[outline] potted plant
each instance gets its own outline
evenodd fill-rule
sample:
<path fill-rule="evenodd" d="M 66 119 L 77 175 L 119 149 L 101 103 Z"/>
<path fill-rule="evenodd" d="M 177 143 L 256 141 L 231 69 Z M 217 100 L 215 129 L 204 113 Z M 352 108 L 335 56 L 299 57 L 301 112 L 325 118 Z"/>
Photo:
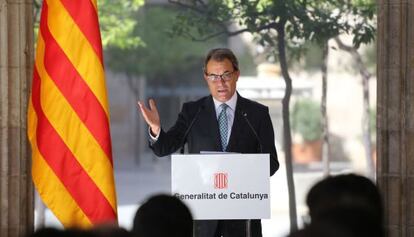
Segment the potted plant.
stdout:
<path fill-rule="evenodd" d="M 321 161 L 322 157 L 322 135 L 323 131 L 322 124 L 322 116 L 320 110 L 320 105 L 316 102 L 309 99 L 297 100 L 293 106 L 291 113 L 291 126 L 293 135 L 292 148 L 293 162 L 304 164 L 315 161 Z"/>

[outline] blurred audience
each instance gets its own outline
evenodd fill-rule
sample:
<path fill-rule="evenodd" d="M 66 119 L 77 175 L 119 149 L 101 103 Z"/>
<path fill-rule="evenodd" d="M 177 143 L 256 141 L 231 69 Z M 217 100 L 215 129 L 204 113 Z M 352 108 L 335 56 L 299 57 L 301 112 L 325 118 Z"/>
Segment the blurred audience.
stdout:
<path fill-rule="evenodd" d="M 312 236 L 324 237 L 327 236 L 359 237 L 364 237 L 371 236 L 380 237 L 384 236 L 383 221 L 383 210 L 381 198 L 379 191 L 376 186 L 372 181 L 365 177 L 353 174 L 347 174 L 328 177 L 314 185 L 308 193 L 306 202 L 309 209 L 310 221 L 309 225 L 302 230 L 289 236 L 291 237 Z"/>
<path fill-rule="evenodd" d="M 50 227 L 43 228 L 38 230 L 32 234 L 28 237 L 131 237 L 132 235 L 130 232 L 123 228 L 112 225 L 100 225 L 91 229 L 83 230 L 84 229 L 69 228 L 64 230 Z"/>
<path fill-rule="evenodd" d="M 348 230 L 342 226 L 337 226 L 333 223 L 329 223 L 317 222 L 307 226 L 303 229 L 296 232 L 288 236 L 291 237 L 353 237 L 352 233 Z"/>
<path fill-rule="evenodd" d="M 67 229 L 63 230 L 51 227 L 47 227 L 38 230 L 34 233 L 28 236 L 31 237 L 100 237 L 88 230 L 72 229 Z"/>
<path fill-rule="evenodd" d="M 44 227 L 46 228 L 42 228 L 36 231 L 32 234 L 28 235 L 28 237 L 46 237 L 63 236 L 63 231 L 55 228 L 49 227 Z"/>
<path fill-rule="evenodd" d="M 193 220 L 190 211 L 184 203 L 176 197 L 168 195 L 156 195 L 147 200 L 137 211 L 133 223 L 132 231 L 130 232 L 123 228 L 113 225 L 99 225 L 89 230 L 71 229 L 62 230 L 60 229 L 49 227 L 40 229 L 27 237 L 192 237 L 193 229 Z"/>
<path fill-rule="evenodd" d="M 309 209 L 310 221 L 303 229 L 288 236 L 293 237 L 364 237 L 371 236 L 384 237 L 383 222 L 383 213 L 381 197 L 379 191 L 373 182 L 367 178 L 353 174 L 347 174 L 328 177 L 313 186 L 308 193 L 306 202 Z M 133 227 L 131 232 L 119 227 L 112 225 L 97 226 L 90 230 L 81 230 L 73 229 L 61 230 L 53 228 L 44 228 L 33 233 L 30 237 L 141 237 L 192 237 L 193 231 L 193 219 L 190 211 L 182 201 L 172 195 L 157 195 L 148 199 L 137 211 L 133 223 Z"/>
<path fill-rule="evenodd" d="M 94 227 L 91 231 L 92 234 L 97 237 L 132 237 L 132 233 L 123 228 L 115 225 L 106 224 L 104 225 L 99 225 Z"/>
<path fill-rule="evenodd" d="M 193 229 L 193 220 L 190 211 L 184 203 L 176 197 L 168 195 L 156 195 L 147 200 L 137 211 L 133 223 L 132 233 L 136 237 L 192 237 Z"/>

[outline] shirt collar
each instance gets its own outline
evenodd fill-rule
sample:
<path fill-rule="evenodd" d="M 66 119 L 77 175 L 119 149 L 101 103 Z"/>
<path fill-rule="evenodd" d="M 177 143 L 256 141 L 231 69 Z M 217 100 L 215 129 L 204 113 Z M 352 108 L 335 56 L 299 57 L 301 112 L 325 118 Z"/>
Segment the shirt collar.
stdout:
<path fill-rule="evenodd" d="M 224 103 L 225 103 L 229 106 L 231 110 L 235 111 L 237 100 L 237 93 L 236 91 L 233 95 L 228 101 L 224 102 Z M 219 111 L 219 107 L 223 102 L 221 102 L 217 100 L 213 97 L 213 99 L 216 111 Z"/>

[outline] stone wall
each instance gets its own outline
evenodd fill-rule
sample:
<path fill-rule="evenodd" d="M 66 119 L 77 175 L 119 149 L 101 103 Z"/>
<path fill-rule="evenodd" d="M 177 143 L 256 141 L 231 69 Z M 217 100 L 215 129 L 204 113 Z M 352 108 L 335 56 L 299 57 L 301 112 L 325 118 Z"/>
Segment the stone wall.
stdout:
<path fill-rule="evenodd" d="M 389 237 L 406 236 L 414 236 L 414 113 L 414 12 L 414 3 L 410 0 L 378 0 L 378 27 L 377 50 L 378 98 L 377 109 L 378 113 L 377 124 L 378 159 L 377 170 L 377 180 L 383 195 L 385 210 L 385 223 Z"/>
<path fill-rule="evenodd" d="M 19 237 L 31 232 L 33 228 L 33 189 L 30 174 L 31 165 L 30 158 L 30 151 L 26 133 L 26 120 L 28 96 L 32 74 L 33 56 L 33 27 L 32 0 L 0 0 L 0 209 L 0 237 Z"/>

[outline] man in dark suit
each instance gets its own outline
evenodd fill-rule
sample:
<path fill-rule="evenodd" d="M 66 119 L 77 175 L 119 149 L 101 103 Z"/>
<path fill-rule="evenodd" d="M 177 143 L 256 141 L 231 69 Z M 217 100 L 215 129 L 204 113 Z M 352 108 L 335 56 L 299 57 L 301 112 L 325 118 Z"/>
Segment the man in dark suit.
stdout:
<path fill-rule="evenodd" d="M 188 153 L 200 153 L 200 151 L 218 151 L 244 153 L 270 153 L 270 176 L 274 174 L 279 166 L 274 140 L 274 133 L 268 109 L 266 106 L 242 97 L 236 92 L 236 84 L 240 73 L 237 59 L 230 49 L 218 48 L 210 51 L 206 57 L 204 64 L 204 78 L 209 88 L 211 95 L 192 102 L 185 102 L 174 126 L 167 131 L 162 130 L 157 108 L 154 101 L 150 99 L 148 109 L 143 103 L 138 102 L 142 115 L 149 126 L 150 140 L 150 147 L 157 156 L 167 156 L 188 144 Z M 238 237 L 247 236 L 262 237 L 260 220 L 247 221 L 243 220 L 211 220 L 207 221 L 196 221 L 194 227 L 195 237 Z M 251 233 L 246 232 L 250 227 Z"/>

